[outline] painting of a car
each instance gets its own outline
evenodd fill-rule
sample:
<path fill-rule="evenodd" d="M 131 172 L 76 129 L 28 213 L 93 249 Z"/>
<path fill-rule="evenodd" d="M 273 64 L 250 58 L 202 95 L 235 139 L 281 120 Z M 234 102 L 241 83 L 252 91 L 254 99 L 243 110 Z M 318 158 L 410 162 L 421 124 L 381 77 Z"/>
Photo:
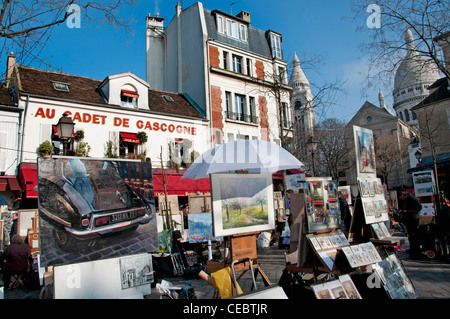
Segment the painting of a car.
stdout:
<path fill-rule="evenodd" d="M 69 239 L 90 239 L 109 235 L 126 230 L 135 229 L 144 224 L 148 223 L 153 217 L 152 207 L 149 199 L 143 196 L 141 189 L 130 186 L 120 174 L 119 169 L 121 163 L 111 160 L 83 160 L 75 158 L 64 158 L 56 160 L 44 159 L 39 162 L 39 212 L 44 219 L 53 225 L 56 238 L 59 242 L 64 242 Z M 152 191 L 151 183 L 147 183 L 148 189 L 143 191 Z"/>

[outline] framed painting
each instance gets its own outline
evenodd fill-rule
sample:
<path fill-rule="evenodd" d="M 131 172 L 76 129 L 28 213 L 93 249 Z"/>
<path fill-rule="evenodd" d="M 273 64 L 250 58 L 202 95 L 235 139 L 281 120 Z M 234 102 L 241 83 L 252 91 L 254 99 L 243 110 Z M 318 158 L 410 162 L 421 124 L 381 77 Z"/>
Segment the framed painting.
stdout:
<path fill-rule="evenodd" d="M 415 195 L 418 197 L 429 196 L 433 196 L 435 192 L 435 186 L 434 175 L 433 171 L 429 170 L 430 171 L 425 171 L 415 172 L 412 174 L 415 192 Z"/>
<path fill-rule="evenodd" d="M 54 156 L 50 158 L 38 158 L 38 200 L 40 247 L 40 262 L 43 267 L 77 263 L 83 261 L 91 261 L 146 252 L 153 252 L 159 249 L 158 241 L 157 222 L 155 210 L 155 199 L 153 193 L 151 163 L 131 160 L 109 159 L 97 159 Z M 140 237 L 140 245 L 135 245 L 134 239 Z M 100 250 L 109 254 L 98 254 Z M 119 246 L 123 249 L 112 249 Z"/>
<path fill-rule="evenodd" d="M 227 236 L 241 233 L 256 232 L 275 229 L 275 224 L 272 174 L 211 174 L 213 221 L 214 236 Z"/>
<path fill-rule="evenodd" d="M 356 126 L 353 126 L 355 145 L 356 160 L 357 174 L 358 177 L 376 177 L 376 161 L 374 147 L 374 139 L 372 130 L 371 130 Z"/>
<path fill-rule="evenodd" d="M 222 237 L 214 237 L 213 233 L 212 220 L 212 213 L 196 213 L 194 214 L 188 214 L 188 222 L 189 232 L 188 239 L 189 243 L 207 242 L 209 240 L 213 241 L 222 240 Z"/>
<path fill-rule="evenodd" d="M 339 203 L 337 191 L 337 183 L 329 178 L 306 178 L 305 197 L 308 232 L 311 233 L 327 230 L 340 228 L 341 221 Z"/>

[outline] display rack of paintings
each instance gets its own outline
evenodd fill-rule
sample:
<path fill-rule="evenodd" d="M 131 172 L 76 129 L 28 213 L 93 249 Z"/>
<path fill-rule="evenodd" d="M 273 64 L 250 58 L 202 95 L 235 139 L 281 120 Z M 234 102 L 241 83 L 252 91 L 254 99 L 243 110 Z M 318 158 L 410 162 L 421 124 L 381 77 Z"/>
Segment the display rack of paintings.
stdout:
<path fill-rule="evenodd" d="M 337 190 L 337 186 L 336 182 L 331 180 L 331 178 L 306 178 L 305 185 L 305 197 L 308 232 L 312 233 L 340 228 L 341 221 L 339 204 Z"/>
<path fill-rule="evenodd" d="M 418 296 L 412 283 L 403 265 L 398 257 L 395 253 L 392 253 L 378 263 L 372 266 L 373 271 L 377 275 L 385 290 L 387 292 L 391 299 L 417 299 Z"/>
<path fill-rule="evenodd" d="M 319 257 L 325 267 L 326 266 L 330 271 L 334 270 L 334 264 L 337 252 L 338 249 L 344 246 L 348 246 L 349 242 L 345 236 L 339 229 L 335 231 L 319 234 L 307 234 L 306 237 L 317 256 Z"/>
<path fill-rule="evenodd" d="M 391 235 L 385 223 L 384 222 L 380 222 L 378 223 L 374 223 L 370 224 L 371 226 L 376 239 L 387 239 L 391 237 Z"/>
<path fill-rule="evenodd" d="M 357 289 L 349 275 L 342 275 L 337 279 L 333 280 L 311 286 L 317 299 L 362 299 Z"/>
<path fill-rule="evenodd" d="M 274 206 L 277 222 L 284 222 L 286 217 L 285 202 L 281 191 L 278 191 L 274 192 Z"/>
<path fill-rule="evenodd" d="M 386 221 L 389 220 L 389 211 L 387 202 L 384 193 L 382 184 L 380 178 L 366 178 L 362 179 L 358 179 L 358 181 L 361 198 L 364 213 L 365 223 L 370 224 L 382 221 Z"/>

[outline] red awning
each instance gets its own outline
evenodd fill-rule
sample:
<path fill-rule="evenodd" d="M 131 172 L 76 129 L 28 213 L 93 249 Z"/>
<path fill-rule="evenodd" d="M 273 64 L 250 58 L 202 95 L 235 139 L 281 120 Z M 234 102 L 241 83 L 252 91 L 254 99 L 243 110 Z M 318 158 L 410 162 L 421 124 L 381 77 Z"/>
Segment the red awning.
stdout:
<path fill-rule="evenodd" d="M 0 176 L 0 191 L 4 191 L 8 190 L 15 191 L 21 191 L 21 188 L 16 176 L 12 175 L 9 175 L 5 176 Z"/>
<path fill-rule="evenodd" d="M 135 98 L 139 98 L 139 94 L 137 92 L 128 90 L 121 90 L 123 96 L 125 96 Z"/>
<path fill-rule="evenodd" d="M 21 163 L 19 169 L 19 178 L 21 186 L 21 190 L 25 193 L 26 198 L 38 198 L 38 191 L 34 190 L 37 185 L 37 163 Z"/>
<path fill-rule="evenodd" d="M 286 170 L 286 172 L 287 175 L 300 174 L 305 174 L 305 177 L 311 177 L 311 175 L 302 171 L 298 169 L 290 169 Z M 278 171 L 273 174 L 273 179 L 279 180 L 277 179 L 282 179 L 282 171 Z"/>
<path fill-rule="evenodd" d="M 180 180 L 184 172 L 184 171 L 177 172 L 176 170 L 165 170 L 166 188 L 168 195 L 189 196 L 197 195 L 198 191 L 202 195 L 210 195 L 210 180 L 209 178 L 194 180 L 188 179 L 184 179 Z M 160 169 L 153 169 L 153 179 L 154 195 L 155 197 L 159 196 L 164 195 L 163 179 L 162 170 Z"/>
<path fill-rule="evenodd" d="M 138 138 L 136 133 L 132 133 L 120 132 L 120 136 L 124 142 L 135 143 L 139 144 L 140 143 L 140 139 Z"/>

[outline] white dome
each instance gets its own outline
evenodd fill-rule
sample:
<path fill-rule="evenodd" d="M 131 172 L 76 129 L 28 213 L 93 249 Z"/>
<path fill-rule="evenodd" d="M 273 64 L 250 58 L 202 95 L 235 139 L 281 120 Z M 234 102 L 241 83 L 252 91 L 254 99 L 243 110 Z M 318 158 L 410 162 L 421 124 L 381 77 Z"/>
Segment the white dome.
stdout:
<path fill-rule="evenodd" d="M 418 53 L 415 47 L 412 32 L 408 29 L 405 33 L 405 39 L 407 46 L 407 53 L 405 57 L 401 62 L 395 74 L 393 95 L 394 99 L 394 110 L 402 103 L 427 96 L 429 94 L 426 88 L 440 78 L 440 75 L 437 67 L 428 59 Z"/>
<path fill-rule="evenodd" d="M 289 85 L 290 85 L 295 88 L 301 85 L 309 87 L 309 82 L 306 76 L 300 66 L 300 61 L 295 52 L 294 56 L 292 64 L 293 64 L 293 68 L 289 81 Z"/>

